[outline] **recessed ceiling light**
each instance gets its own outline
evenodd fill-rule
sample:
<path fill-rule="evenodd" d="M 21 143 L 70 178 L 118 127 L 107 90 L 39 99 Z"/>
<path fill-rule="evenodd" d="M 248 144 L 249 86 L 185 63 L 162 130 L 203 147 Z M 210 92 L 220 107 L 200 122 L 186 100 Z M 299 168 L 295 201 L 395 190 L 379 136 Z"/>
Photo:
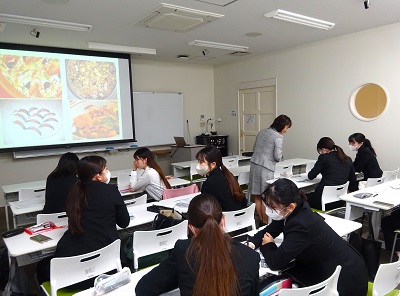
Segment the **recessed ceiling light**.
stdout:
<path fill-rule="evenodd" d="M 178 55 L 178 57 L 177 58 L 181 60 L 188 60 L 189 58 L 189 56 L 187 55 Z"/>
<path fill-rule="evenodd" d="M 102 43 L 88 42 L 88 49 L 92 49 L 115 52 L 120 52 L 136 54 L 148 54 L 155 55 L 156 53 L 156 49 L 148 48 L 143 48 L 127 46 L 120 45 L 108 44 Z"/>
<path fill-rule="evenodd" d="M 257 37 L 263 35 L 261 32 L 249 32 L 245 34 L 245 36 L 250 37 Z"/>
<path fill-rule="evenodd" d="M 187 43 L 190 45 L 192 45 L 196 46 L 214 48 L 227 50 L 236 51 L 246 51 L 250 48 L 246 46 L 234 45 L 207 41 L 199 40 L 194 40 Z"/>

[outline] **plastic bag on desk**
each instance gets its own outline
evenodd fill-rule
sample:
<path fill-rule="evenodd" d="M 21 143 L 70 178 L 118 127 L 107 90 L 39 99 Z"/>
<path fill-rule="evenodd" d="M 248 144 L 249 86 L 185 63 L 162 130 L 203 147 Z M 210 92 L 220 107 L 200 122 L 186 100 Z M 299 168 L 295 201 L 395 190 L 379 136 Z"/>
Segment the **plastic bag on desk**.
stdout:
<path fill-rule="evenodd" d="M 95 295 L 102 295 L 107 293 L 124 285 L 129 283 L 131 279 L 131 272 L 129 268 L 125 267 L 121 270 L 121 271 L 112 275 L 108 275 L 104 274 L 100 275 L 95 279 L 94 283 Z"/>

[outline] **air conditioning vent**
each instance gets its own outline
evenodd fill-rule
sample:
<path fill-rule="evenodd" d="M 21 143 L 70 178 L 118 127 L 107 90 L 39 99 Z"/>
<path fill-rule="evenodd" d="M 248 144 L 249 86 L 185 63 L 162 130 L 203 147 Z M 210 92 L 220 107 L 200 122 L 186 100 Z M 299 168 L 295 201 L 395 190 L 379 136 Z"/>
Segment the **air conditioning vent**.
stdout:
<path fill-rule="evenodd" d="M 148 14 L 133 25 L 145 26 L 146 27 L 167 30 L 179 32 L 185 32 L 189 31 L 216 20 L 225 17 L 223 15 L 202 11 L 192 9 L 173 5 L 169 4 L 162 3 Z"/>

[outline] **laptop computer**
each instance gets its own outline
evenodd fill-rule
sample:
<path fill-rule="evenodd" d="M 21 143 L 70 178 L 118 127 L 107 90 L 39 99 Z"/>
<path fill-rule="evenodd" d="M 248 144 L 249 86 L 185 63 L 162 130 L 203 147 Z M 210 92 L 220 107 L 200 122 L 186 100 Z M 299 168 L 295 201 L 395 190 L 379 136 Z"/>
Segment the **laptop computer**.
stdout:
<path fill-rule="evenodd" d="M 177 147 L 183 147 L 188 145 L 186 143 L 184 137 L 174 137 L 175 142 Z"/>

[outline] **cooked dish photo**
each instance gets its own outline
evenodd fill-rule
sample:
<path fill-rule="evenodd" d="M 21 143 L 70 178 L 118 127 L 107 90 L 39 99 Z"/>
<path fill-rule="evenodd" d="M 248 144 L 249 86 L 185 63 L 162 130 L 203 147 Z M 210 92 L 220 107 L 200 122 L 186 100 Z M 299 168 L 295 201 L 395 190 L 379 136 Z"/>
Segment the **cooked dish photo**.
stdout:
<path fill-rule="evenodd" d="M 71 104 L 71 111 L 73 118 L 73 133 L 74 139 L 90 139 L 109 138 L 113 138 L 119 135 L 118 105 L 116 101 L 88 101 L 84 102 L 79 102 L 75 105 Z"/>
<path fill-rule="evenodd" d="M 68 88 L 77 99 L 93 100 L 110 99 L 114 99 L 113 94 L 115 95 L 116 81 L 116 69 L 114 63 L 110 62 L 103 62 L 84 60 L 66 60 L 66 64 Z"/>
<path fill-rule="evenodd" d="M 62 88 L 60 78 L 60 64 L 58 59 L 30 56 L 4 55 L 0 55 L 0 88 L 2 88 L 2 97 L 11 98 L 62 98 Z"/>

